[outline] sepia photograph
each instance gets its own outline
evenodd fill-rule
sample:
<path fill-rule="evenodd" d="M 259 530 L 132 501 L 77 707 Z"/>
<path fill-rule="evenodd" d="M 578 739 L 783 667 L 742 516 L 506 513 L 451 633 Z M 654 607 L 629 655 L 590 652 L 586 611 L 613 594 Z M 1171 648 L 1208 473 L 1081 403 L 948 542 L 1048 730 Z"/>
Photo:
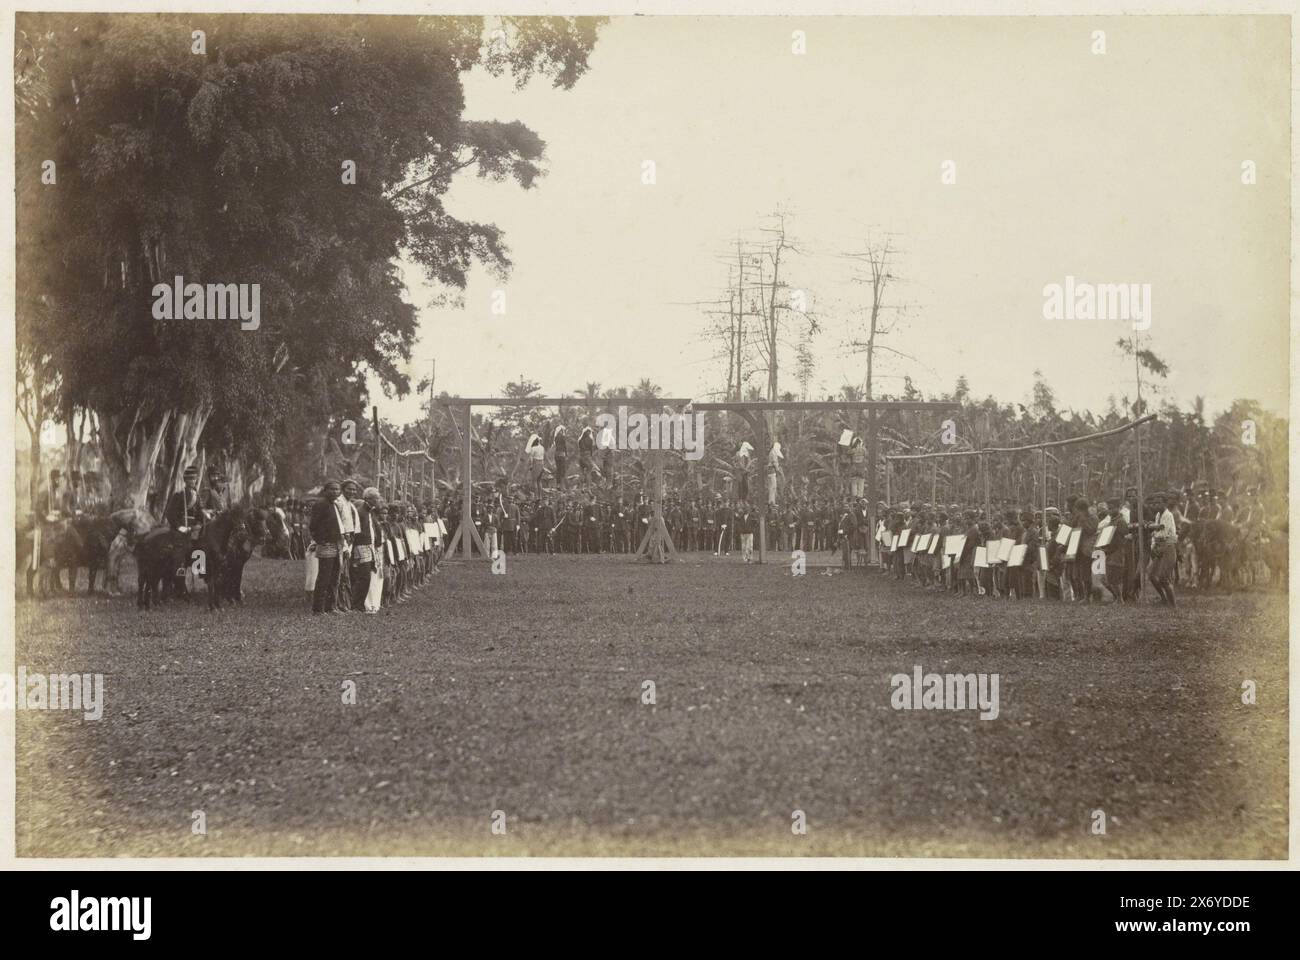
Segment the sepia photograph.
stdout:
<path fill-rule="evenodd" d="M 13 13 L 13 325 L 11 645 L 0 670 L 0 703 L 12 722 L 12 844 L 17 861 L 227 858 L 743 858 L 923 861 L 1286 861 L 1290 858 L 1289 564 L 1292 258 L 1292 19 L 1281 15 L 894 16 L 652 12 L 647 15 L 271 12 L 215 4 L 213 11 L 27 9 Z M 76 890 L 49 922 L 77 926 Z"/>

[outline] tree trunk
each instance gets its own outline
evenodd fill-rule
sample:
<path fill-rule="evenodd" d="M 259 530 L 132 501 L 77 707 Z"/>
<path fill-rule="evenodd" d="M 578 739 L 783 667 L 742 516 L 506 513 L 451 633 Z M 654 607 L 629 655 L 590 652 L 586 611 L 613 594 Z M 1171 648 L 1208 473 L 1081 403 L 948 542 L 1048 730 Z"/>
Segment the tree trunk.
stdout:
<path fill-rule="evenodd" d="M 109 475 L 116 507 L 128 507 L 138 510 L 149 510 L 149 494 L 154 478 L 154 471 L 164 447 L 167 431 L 173 417 L 173 410 L 166 410 L 144 417 L 139 411 L 124 415 L 100 414 L 101 433 L 105 468 Z"/>
<path fill-rule="evenodd" d="M 35 514 L 38 508 L 42 476 L 42 462 L 41 419 L 36 419 L 29 427 L 30 446 L 29 483 L 30 505 L 32 513 Z"/>
<path fill-rule="evenodd" d="M 137 412 L 129 417 L 101 414 L 99 418 L 104 465 L 110 478 L 115 506 L 144 510 L 149 509 L 149 494 L 155 484 L 156 472 L 164 452 L 168 454 L 166 461 L 172 464 L 191 462 L 195 459 L 198 443 L 211 412 L 210 404 L 195 411 L 164 410 L 146 417 Z M 170 472 L 164 487 L 172 486 L 181 473 L 180 468 Z M 159 512 L 165 505 L 165 498 L 173 491 L 163 488 L 158 506 Z"/>

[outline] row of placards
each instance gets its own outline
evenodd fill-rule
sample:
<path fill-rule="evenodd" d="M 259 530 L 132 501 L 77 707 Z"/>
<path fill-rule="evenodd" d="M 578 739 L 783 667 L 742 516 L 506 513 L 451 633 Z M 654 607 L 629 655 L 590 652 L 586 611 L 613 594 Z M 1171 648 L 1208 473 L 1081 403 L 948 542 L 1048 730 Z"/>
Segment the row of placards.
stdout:
<path fill-rule="evenodd" d="M 981 568 L 1005 563 L 1009 568 L 1023 565 L 1028 547 L 1009 538 L 987 541 L 985 545 L 976 548 L 975 565 Z M 911 548 L 912 553 L 937 555 L 942 540 L 944 557 L 958 557 L 963 553 L 967 538 L 963 535 L 950 535 L 941 538 L 938 534 L 923 534 L 918 536 Z M 1082 532 L 1062 524 L 1055 538 L 1056 543 L 1066 546 L 1065 558 L 1070 561 L 1077 558 Z M 897 534 L 882 530 L 876 538 L 889 551 L 906 549 L 911 537 L 911 529 L 906 529 Z M 1115 527 L 1104 527 L 1099 532 L 1093 549 L 1102 549 L 1112 541 Z M 1046 548 L 1040 547 L 1040 565 L 1046 567 Z M 944 568 L 948 565 L 945 558 Z"/>
<path fill-rule="evenodd" d="M 396 540 L 389 538 L 385 540 L 385 558 L 388 563 L 400 562 L 411 556 L 429 551 L 434 542 L 440 542 L 446 535 L 446 527 L 444 521 L 440 519 L 435 522 L 425 522 L 422 531 L 407 528 L 403 539 Z"/>

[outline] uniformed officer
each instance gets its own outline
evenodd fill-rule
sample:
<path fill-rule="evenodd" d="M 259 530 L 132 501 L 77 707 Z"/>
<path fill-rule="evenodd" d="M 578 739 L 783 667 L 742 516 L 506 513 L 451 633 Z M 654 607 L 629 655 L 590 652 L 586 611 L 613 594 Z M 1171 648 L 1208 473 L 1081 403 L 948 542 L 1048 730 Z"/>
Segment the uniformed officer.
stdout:
<path fill-rule="evenodd" d="M 192 539 L 197 539 L 203 521 L 202 508 L 197 488 L 199 473 L 197 466 L 189 465 L 183 471 L 183 488 L 170 496 L 165 511 L 164 517 L 168 525 L 175 531 L 190 534 Z"/>
<path fill-rule="evenodd" d="M 203 499 L 203 507 L 208 518 L 214 517 L 230 508 L 230 496 L 226 479 L 218 467 L 214 465 L 208 470 L 208 488 Z"/>

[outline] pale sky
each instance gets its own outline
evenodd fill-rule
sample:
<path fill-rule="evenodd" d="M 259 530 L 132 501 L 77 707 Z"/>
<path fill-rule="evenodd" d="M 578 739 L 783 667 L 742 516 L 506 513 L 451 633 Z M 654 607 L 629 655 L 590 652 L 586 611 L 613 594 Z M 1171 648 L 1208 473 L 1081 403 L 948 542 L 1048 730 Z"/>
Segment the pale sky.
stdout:
<path fill-rule="evenodd" d="M 538 380 L 546 394 L 572 393 L 589 380 L 611 387 L 650 377 L 670 395 L 703 397 L 726 379 L 699 339 L 707 318 L 690 301 L 715 299 L 727 284 L 727 267 L 716 258 L 739 231 L 756 238 L 765 215 L 781 204 L 805 255 L 790 258 L 785 276 L 821 314 L 815 397 L 864 379 L 864 361 L 843 349 L 852 308 L 865 302 L 843 258 L 871 229 L 897 234 L 902 250 L 893 302 L 909 304 L 909 317 L 885 342 L 918 360 L 880 359 L 877 391 L 898 391 L 906 372 L 926 395 L 949 389 L 964 372 L 975 395 L 1025 402 L 1035 368 L 1042 370 L 1062 405 L 1103 411 L 1108 394 L 1132 393 L 1132 366 L 1113 347 L 1128 322 L 1043 320 L 1043 287 L 1072 275 L 1082 282 L 1152 284 L 1150 346 L 1174 368 L 1166 387 L 1182 403 L 1201 393 L 1213 412 L 1247 396 L 1280 413 L 1288 409 L 1289 133 L 1289 26 L 1285 19 L 1199 16 L 1158 18 L 621 18 L 603 28 L 586 75 L 568 92 L 474 74 L 467 81 L 467 117 L 525 121 L 548 143 L 549 174 L 531 191 L 463 176 L 447 200 L 453 213 L 503 228 L 516 266 L 504 285 L 476 270 L 459 309 L 435 307 L 418 271 L 407 270 L 408 294 L 422 313 L 412 373 L 420 377 L 437 357 L 437 389 L 460 395 L 493 395 L 519 375 Z M 388 402 L 374 392 L 383 415 L 402 422 L 416 417 L 416 401 Z M 792 363 L 785 357 L 780 389 L 798 392 Z M 492 292 L 505 289 L 507 314 L 492 315 Z M 792 54 L 791 33 L 806 31 L 807 53 Z M 1241 183 L 1244 160 L 1256 163 L 1257 184 Z M 640 182 L 645 159 L 656 164 L 657 184 Z M 1106 54 L 1093 54 L 1093 30 L 1105 30 Z M 941 164 L 955 162 L 956 184 L 941 183 Z"/>

